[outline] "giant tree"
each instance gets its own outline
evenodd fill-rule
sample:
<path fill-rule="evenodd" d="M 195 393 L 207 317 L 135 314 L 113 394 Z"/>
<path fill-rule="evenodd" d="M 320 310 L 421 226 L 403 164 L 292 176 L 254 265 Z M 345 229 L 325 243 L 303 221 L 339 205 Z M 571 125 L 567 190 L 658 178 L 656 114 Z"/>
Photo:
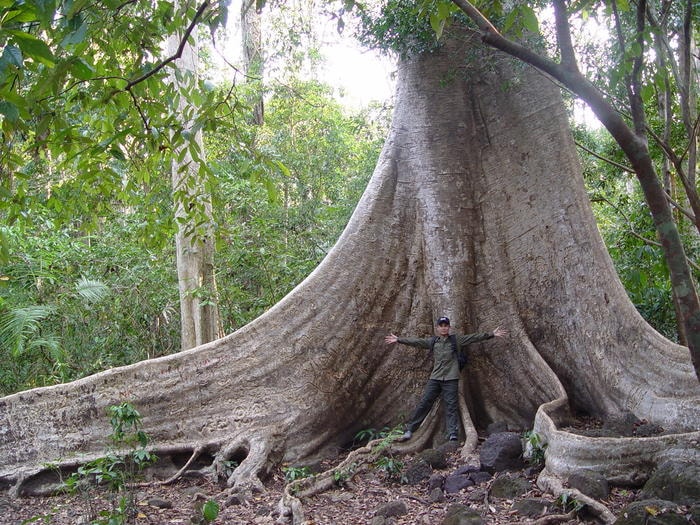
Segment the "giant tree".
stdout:
<path fill-rule="evenodd" d="M 511 338 L 475 351 L 461 387 L 466 402 L 462 408 L 466 456 L 476 447 L 478 429 L 495 420 L 520 429 L 534 425 L 549 443 L 542 482 L 555 489 L 557 478 L 584 463 L 618 483 L 637 483 L 660 458 L 695 454 L 691 444 L 700 437 L 700 389 L 686 349 L 664 339 L 641 319 L 619 283 L 593 220 L 558 88 L 541 74 L 485 49 L 459 30 L 446 36 L 441 49 L 400 60 L 393 124 L 369 185 L 337 244 L 313 273 L 273 308 L 233 334 L 188 351 L 111 370 L 71 383 L 14 394 L 0 400 L 0 486 L 16 494 L 31 494 L 55 479 L 47 461 L 67 469 L 101 454 L 110 431 L 102 416 L 107 406 L 126 398 L 135 403 L 162 461 L 170 460 L 173 471 L 195 457 L 210 464 L 211 472 L 224 475 L 233 490 L 245 491 L 261 485 L 266 473 L 281 461 L 305 461 L 331 452 L 361 428 L 399 421 L 414 401 L 427 374 L 428 355 L 384 346 L 386 332 L 428 334 L 438 313 L 450 315 L 459 331 L 508 325 Z M 626 411 L 662 426 L 671 434 L 643 440 L 584 438 L 558 429 L 573 411 L 604 418 Z M 429 417 L 410 446 L 420 447 L 438 434 L 439 417 Z M 233 472 L 225 471 L 229 459 L 241 463 Z"/>
<path fill-rule="evenodd" d="M 557 62 L 529 47 L 506 37 L 469 0 L 452 0 L 477 26 L 483 42 L 531 65 L 555 79 L 587 103 L 624 152 L 636 174 L 653 218 L 669 271 L 673 292 L 684 328 L 684 333 L 697 376 L 700 381 L 700 302 L 681 239 L 662 182 L 658 176 L 649 150 L 646 114 L 643 107 L 642 88 L 642 67 L 644 59 L 647 1 L 640 1 L 636 8 L 636 33 L 625 84 L 630 110 L 630 123 L 623 117 L 609 98 L 580 71 L 572 42 L 567 0 L 554 0 L 552 4 L 554 15 L 558 50 L 561 61 Z M 619 41 L 624 50 L 625 42 L 624 37 L 620 34 Z M 694 189 L 687 194 L 692 197 Z"/>

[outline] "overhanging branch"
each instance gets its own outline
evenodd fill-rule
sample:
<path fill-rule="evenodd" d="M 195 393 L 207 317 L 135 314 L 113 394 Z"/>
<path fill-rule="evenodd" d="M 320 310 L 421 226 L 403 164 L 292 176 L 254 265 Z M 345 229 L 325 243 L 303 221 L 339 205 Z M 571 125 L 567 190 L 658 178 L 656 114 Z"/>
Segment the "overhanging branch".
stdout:
<path fill-rule="evenodd" d="M 128 91 L 137 84 L 144 81 L 154 75 L 170 63 L 180 58 L 189 37 L 206 10 L 210 4 L 209 0 L 205 0 L 198 8 L 192 20 L 186 29 L 180 42 L 176 53 L 159 63 L 156 67 L 144 74 L 128 82 L 124 89 Z"/>
<path fill-rule="evenodd" d="M 599 154 L 585 146 L 580 141 L 575 141 L 576 146 L 582 149 L 593 156 L 605 162 L 626 172 L 630 173 L 635 174 L 635 171 L 631 168 Z"/>

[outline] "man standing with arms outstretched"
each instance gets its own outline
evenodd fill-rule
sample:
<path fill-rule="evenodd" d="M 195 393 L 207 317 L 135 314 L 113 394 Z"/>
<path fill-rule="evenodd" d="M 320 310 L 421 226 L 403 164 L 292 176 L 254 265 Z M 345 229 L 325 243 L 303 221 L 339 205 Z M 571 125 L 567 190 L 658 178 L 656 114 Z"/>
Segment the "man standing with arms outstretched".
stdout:
<path fill-rule="evenodd" d="M 391 333 L 385 337 L 386 344 L 393 344 L 398 343 L 421 348 L 432 349 L 433 355 L 433 368 L 422 398 L 408 423 L 407 428 L 402 440 L 409 440 L 427 415 L 440 394 L 445 405 L 446 430 L 450 441 L 457 441 L 459 433 L 458 396 L 458 385 L 460 374 L 460 369 L 458 361 L 458 354 L 469 344 L 497 337 L 503 337 L 507 335 L 507 331 L 499 327 L 492 332 L 466 334 L 454 334 L 453 338 L 450 337 L 450 320 L 446 317 L 440 317 L 437 322 L 437 337 L 425 338 L 399 337 Z"/>

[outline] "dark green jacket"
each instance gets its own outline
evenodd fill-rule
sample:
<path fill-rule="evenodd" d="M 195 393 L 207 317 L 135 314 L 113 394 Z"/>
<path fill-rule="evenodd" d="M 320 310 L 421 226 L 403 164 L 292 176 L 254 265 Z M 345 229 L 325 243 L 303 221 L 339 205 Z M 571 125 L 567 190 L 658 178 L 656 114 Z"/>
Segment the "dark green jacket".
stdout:
<path fill-rule="evenodd" d="M 452 346 L 449 337 L 437 337 L 434 347 L 433 356 L 434 362 L 431 374 L 429 379 L 444 380 L 452 380 L 459 379 L 460 373 L 457 359 L 452 350 Z M 461 334 L 455 334 L 456 338 L 458 351 L 463 350 L 467 345 L 489 339 L 494 337 L 493 332 L 487 333 Z M 433 338 L 422 338 L 398 337 L 398 343 L 421 348 L 430 349 Z"/>

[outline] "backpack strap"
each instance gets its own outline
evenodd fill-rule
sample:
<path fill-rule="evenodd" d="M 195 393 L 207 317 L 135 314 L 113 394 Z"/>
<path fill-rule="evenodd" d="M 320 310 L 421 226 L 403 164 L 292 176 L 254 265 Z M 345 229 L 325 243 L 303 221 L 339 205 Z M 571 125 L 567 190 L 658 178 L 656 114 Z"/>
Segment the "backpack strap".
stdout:
<path fill-rule="evenodd" d="M 457 359 L 460 371 L 466 366 L 468 359 L 467 355 L 463 352 L 460 352 L 457 347 L 457 340 L 455 334 L 451 334 L 449 337 L 454 357 Z M 431 339 L 430 347 L 430 351 L 433 352 L 434 350 L 434 346 L 439 337 L 433 336 Z"/>
<path fill-rule="evenodd" d="M 438 337 L 437 336 L 433 336 L 431 339 L 430 348 L 430 352 L 433 352 L 435 344 L 438 339 Z"/>
<path fill-rule="evenodd" d="M 456 336 L 455 334 L 452 334 L 447 337 L 449 337 L 453 353 L 456 357 L 458 354 L 457 341 Z M 439 337 L 435 336 L 434 335 L 431 339 L 430 347 L 430 351 L 433 352 L 435 344 Z"/>
<path fill-rule="evenodd" d="M 449 336 L 453 352 L 456 356 L 458 351 L 457 347 L 457 344 L 456 335 L 454 334 L 449 335 Z"/>

